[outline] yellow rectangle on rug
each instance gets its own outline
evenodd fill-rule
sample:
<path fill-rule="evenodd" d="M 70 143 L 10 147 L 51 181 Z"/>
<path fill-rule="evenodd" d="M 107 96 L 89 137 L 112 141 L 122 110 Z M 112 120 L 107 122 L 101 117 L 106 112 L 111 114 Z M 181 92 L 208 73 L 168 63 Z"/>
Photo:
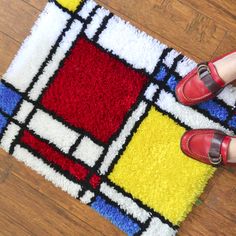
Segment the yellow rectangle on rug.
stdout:
<path fill-rule="evenodd" d="M 160 213 L 167 219 L 173 223 L 179 225 L 191 210 L 192 205 L 196 200 L 205 187 L 207 180 L 211 177 L 215 170 L 215 168 L 201 163 L 187 157 L 180 151 L 179 144 L 182 135 L 185 131 L 185 128 L 181 127 L 166 115 L 164 115 L 153 108 L 152 107 L 147 116 L 143 121 L 109 176 L 110 180 L 156 211 Z"/>
<path fill-rule="evenodd" d="M 69 10 L 70 11 L 74 12 L 83 0 L 69 0 L 71 1 L 65 0 L 57 0 L 58 3 L 63 7 Z"/>

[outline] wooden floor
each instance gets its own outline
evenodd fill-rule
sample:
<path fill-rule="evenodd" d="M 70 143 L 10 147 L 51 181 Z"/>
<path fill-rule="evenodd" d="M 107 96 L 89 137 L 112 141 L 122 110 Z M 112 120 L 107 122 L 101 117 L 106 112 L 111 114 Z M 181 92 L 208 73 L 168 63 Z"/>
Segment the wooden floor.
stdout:
<path fill-rule="evenodd" d="M 19 236 L 30 235 L 42 236 L 47 235 L 84 235 L 88 236 L 101 235 L 124 235 L 120 231 L 88 207 L 79 203 L 32 171 L 2 151 L 0 151 L 0 236 L 15 235 Z M 173 47 L 197 61 L 206 60 L 236 48 L 236 5 L 235 0 L 131 0 L 98 0 L 97 2 L 105 6 L 110 10 L 161 41 Z M 236 236 L 236 169 L 230 168 L 220 168 L 205 190 L 198 203 L 181 227 L 178 235 L 183 236 Z M 46 0 L 0 0 L 0 76 L 4 73 L 24 38 L 29 34 L 31 26 L 46 3 Z"/>

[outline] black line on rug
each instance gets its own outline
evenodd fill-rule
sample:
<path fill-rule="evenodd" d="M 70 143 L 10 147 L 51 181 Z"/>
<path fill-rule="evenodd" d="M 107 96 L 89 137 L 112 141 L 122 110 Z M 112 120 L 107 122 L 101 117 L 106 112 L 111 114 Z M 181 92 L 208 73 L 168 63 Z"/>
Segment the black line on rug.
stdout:
<path fill-rule="evenodd" d="M 63 155 L 64 155 L 69 159 L 73 161 L 76 163 L 80 164 L 88 169 L 88 170 L 93 171 L 93 167 L 91 167 L 80 159 L 76 159 L 72 154 L 73 153 L 73 149 L 76 148 L 79 143 L 84 136 L 82 135 L 80 135 L 76 141 L 71 147 L 68 154 L 64 153 L 61 149 L 56 146 L 56 145 L 44 138 L 43 138 L 32 130 L 24 123 L 23 124 L 19 122 L 11 116 L 6 113 L 0 109 L 0 113 L 8 119 L 9 119 L 9 121 L 8 125 L 12 122 L 20 127 L 21 129 L 18 134 L 12 142 L 10 148 L 9 154 L 12 154 L 14 147 L 21 141 L 19 141 L 22 135 L 24 130 L 26 130 L 37 138 L 41 140 L 51 147 L 55 149 L 55 150 Z M 36 112 L 36 108 L 35 110 L 30 118 L 31 119 Z M 97 171 L 95 171 L 91 174 L 93 174 Z M 1 143 L 1 138 L 0 141 Z"/>
<path fill-rule="evenodd" d="M 106 27 L 109 21 L 114 15 L 115 14 L 111 13 L 109 14 L 103 18 L 103 20 L 100 26 L 97 30 L 95 34 L 91 40 L 92 41 L 97 42 L 99 38 L 100 35 Z"/>
<path fill-rule="evenodd" d="M 67 31 L 68 32 L 70 30 L 71 26 L 75 19 L 75 15 L 77 19 L 78 17 L 77 13 L 82 9 L 86 0 L 82 0 L 84 1 L 79 5 L 77 9 L 72 15 L 70 19 L 68 19 L 67 23 L 61 34 L 59 36 L 54 45 L 51 49 L 48 55 L 45 60 L 40 67 L 39 70 L 32 80 L 30 84 L 24 93 L 27 94 L 29 93 L 35 84 L 38 80 L 39 76 L 44 73 L 44 69 L 47 65 L 52 59 L 64 37 Z M 85 27 L 87 27 L 87 25 L 90 20 L 92 14 L 95 14 L 96 11 L 99 6 L 96 6 L 90 14 L 88 18 L 85 20 L 82 19 L 83 25 L 81 31 L 82 32 Z M 76 39 L 72 44 L 71 48 L 65 53 L 65 57 L 63 59 L 60 63 L 58 69 L 57 69 L 52 77 L 54 77 L 60 68 L 61 63 L 62 64 L 69 54 L 74 45 L 74 43 L 78 40 Z M 45 89 L 45 87 L 41 94 L 42 95 Z M 46 85 L 47 88 L 48 84 L 48 82 Z M 38 99 L 39 102 L 40 98 L 40 96 Z M 80 33 L 78 34 L 79 36 L 80 34 Z"/>
<path fill-rule="evenodd" d="M 94 192 L 95 188 L 94 190 L 91 185 L 87 184 L 84 180 L 79 180 L 71 174 L 70 173 L 69 171 L 65 170 L 64 171 L 61 167 L 54 163 L 50 162 L 40 154 L 36 151 L 26 144 L 21 142 L 20 142 L 17 144 L 24 148 L 28 151 L 36 158 L 41 160 L 47 165 L 51 168 L 53 168 L 54 171 L 58 172 L 69 180 L 77 184 L 79 184 L 83 187 L 93 192 Z"/>
<path fill-rule="evenodd" d="M 159 70 L 159 69 L 161 65 L 162 63 L 163 65 L 163 61 L 168 54 L 170 52 L 174 49 L 170 47 L 168 47 L 163 50 L 158 62 L 157 63 L 151 75 L 149 76 L 154 77 L 156 75 Z"/>
<path fill-rule="evenodd" d="M 103 160 L 104 162 L 104 157 L 105 157 L 109 149 L 109 148 L 113 141 L 115 141 L 118 139 L 121 132 L 124 128 L 128 120 L 132 115 L 133 113 L 138 107 L 143 100 L 143 97 L 146 90 L 149 85 L 149 82 L 147 82 L 147 83 L 143 88 L 138 97 L 137 100 L 133 105 L 130 110 L 126 113 L 122 123 L 118 130 L 113 134 L 109 140 L 109 141 L 102 154 L 95 164 L 94 169 L 98 171 L 99 174 L 99 168 L 101 167 Z M 141 120 L 142 122 L 142 115 L 139 120 L 136 123 L 140 121 Z M 132 133 L 132 129 L 131 131 L 130 135 Z M 127 135 L 126 139 L 126 141 L 128 137 Z M 125 145 L 126 147 L 125 143 L 123 146 Z M 134 124 L 134 126 L 133 129 L 135 126 Z"/>
<path fill-rule="evenodd" d="M 141 230 L 132 236 L 138 236 L 142 235 L 142 233 L 146 231 L 146 230 L 149 226 L 151 222 L 152 218 L 151 216 L 144 224 L 142 224 Z"/>
<path fill-rule="evenodd" d="M 8 119 L 6 124 L 0 135 L 0 144 L 2 139 L 4 135 L 4 134 L 7 129 L 8 125 L 10 124 L 11 120 L 10 118 L 14 116 L 15 113 L 16 115 L 19 110 L 23 101 L 23 98 L 21 98 L 21 99 L 16 106 L 12 113 L 14 115 L 9 115 L 6 113 L 1 109 L 0 110 L 1 113 Z M 1 81 L 2 83 L 2 80 Z"/>
<path fill-rule="evenodd" d="M 80 202 L 81 201 L 80 198 L 82 198 L 88 189 L 87 190 L 84 186 L 78 195 L 77 198 Z M 90 191 L 91 191 L 91 190 L 90 189 Z"/>
<path fill-rule="evenodd" d="M 53 81 L 58 72 L 62 66 L 63 66 L 66 59 L 71 53 L 76 43 L 81 36 L 82 35 L 83 35 L 86 28 L 89 23 L 91 22 L 92 18 L 96 13 L 96 11 L 101 7 L 97 5 L 92 11 L 89 16 L 85 21 L 80 32 L 77 36 L 75 40 L 73 42 L 70 48 L 66 53 L 64 59 L 60 62 L 59 66 L 52 76 L 51 76 L 46 84 L 39 97 L 38 98 L 38 102 L 40 102 L 42 98 L 43 94 L 44 96 L 44 91 L 48 88 Z"/>
<path fill-rule="evenodd" d="M 71 146 L 69 150 L 68 155 L 69 156 L 73 157 L 73 153 L 77 150 L 76 149 L 80 143 L 81 141 L 85 136 L 84 135 L 80 135 L 77 139 L 75 143 Z M 76 158 L 75 160 L 77 160 Z M 89 168 L 91 168 L 90 166 Z"/>
<path fill-rule="evenodd" d="M 19 126 L 21 127 L 20 131 L 19 132 L 16 136 L 12 143 L 11 144 L 9 151 L 9 152 L 12 156 L 15 147 L 19 142 L 21 136 L 22 136 L 24 129 L 22 126 L 24 125 Z M 35 113 L 37 108 L 35 107 L 34 107 L 27 117 L 24 123 L 25 127 L 27 127 L 31 119 Z"/>
<path fill-rule="evenodd" d="M 229 129 L 235 132 L 236 130 L 236 128 L 233 128 L 229 126 L 228 121 L 230 114 L 232 114 L 232 110 L 230 106 L 228 105 L 223 101 L 216 97 L 212 100 L 217 104 L 219 105 L 223 108 L 226 109 L 228 114 L 228 118 L 224 121 L 223 121 L 219 118 L 215 117 L 212 115 L 211 115 L 209 111 L 202 109 L 197 105 L 191 106 L 192 109 L 203 115 L 207 118 L 219 124 L 225 128 L 225 129 Z M 176 95 L 174 91 L 172 91 L 166 83 L 167 79 L 167 77 L 166 75 L 163 81 L 158 81 L 154 78 L 150 78 L 150 79 L 152 82 L 160 87 L 160 89 L 164 89 L 167 92 L 172 94 L 175 99 L 176 99 Z M 169 74 L 174 74 L 174 71 L 173 71 Z M 178 80 L 182 79 L 181 78 L 178 74 L 179 79 Z M 167 67 L 164 65 L 163 65 L 163 66 Z M 177 99 L 176 102 L 178 102 Z M 180 104 L 181 106 L 181 103 Z"/>
<path fill-rule="evenodd" d="M 152 216 L 154 216 L 158 218 L 163 222 L 161 223 L 168 224 L 171 228 L 175 229 L 177 229 L 180 227 L 177 225 L 175 225 L 159 213 L 155 211 L 155 210 L 144 203 L 140 200 L 132 196 L 133 195 L 127 192 L 121 187 L 113 183 L 109 178 L 105 177 L 104 177 L 103 181 L 109 185 L 109 186 L 113 188 L 117 191 L 121 193 L 125 196 L 132 199 L 140 208 L 142 208 L 148 212 L 150 212 Z"/>
<path fill-rule="evenodd" d="M 78 197 L 77 195 L 76 199 L 80 200 L 81 197 L 83 197 L 86 191 L 86 190 L 83 186 L 80 192 L 79 190 Z"/>
<path fill-rule="evenodd" d="M 212 100 L 217 104 L 224 108 L 225 109 L 226 109 L 229 115 L 232 113 L 232 108 L 231 106 L 227 104 L 222 100 L 217 97 L 214 97 Z M 165 83 L 165 89 L 172 93 L 176 99 L 176 95 Z M 178 77 L 175 75 L 174 74 L 175 71 L 172 71 L 171 74 L 173 74 L 176 78 L 178 82 L 181 79 L 183 78 L 179 76 Z M 227 119 L 224 121 L 218 120 L 221 122 L 226 122 L 227 125 Z M 201 108 L 197 108 L 196 106 L 197 109 L 202 110 Z M 209 115 L 211 116 L 210 113 Z"/>
<path fill-rule="evenodd" d="M 201 109 L 201 108 L 197 105 L 191 106 L 191 108 L 196 111 L 200 114 L 204 115 L 205 117 L 219 124 L 226 129 L 227 129 L 231 130 L 235 132 L 236 130 L 236 128 L 234 129 L 228 125 L 230 124 L 227 123 L 227 119 L 224 121 L 223 121 L 218 118 L 211 115 L 207 110 Z M 167 92 L 173 95 L 174 98 L 176 99 L 176 97 L 175 92 L 174 92 L 162 81 L 156 84 L 159 85 L 161 84 L 161 87 Z M 224 107 L 227 111 L 229 116 L 230 113 L 231 115 L 231 111 L 229 107 L 226 107 L 225 103 L 223 109 Z M 217 103 L 218 103 L 218 100 L 215 98 L 212 100 Z M 183 104 L 180 103 L 177 100 L 175 101 L 179 103 L 181 105 Z M 223 104 L 222 102 L 219 103 Z"/>
<path fill-rule="evenodd" d="M 110 57 L 114 58 L 121 62 L 126 66 L 132 70 L 137 72 L 149 78 L 150 74 L 144 69 L 138 69 L 134 68 L 132 64 L 128 63 L 125 59 L 120 58 L 118 55 L 114 54 L 110 51 L 104 48 L 99 44 L 97 43 L 99 42 L 92 41 L 88 38 L 86 34 L 82 35 L 87 39 L 87 41 L 91 42 L 95 47 L 99 49 L 103 52 L 108 53 Z"/>
<path fill-rule="evenodd" d="M 7 122 L 5 126 L 2 130 L 0 136 L 0 144 L 1 142 L 3 137 L 7 129 L 7 128 L 11 121 L 10 120 L 8 117 L 10 117 L 4 112 L 0 111 L 0 112 L 7 120 Z"/>
<path fill-rule="evenodd" d="M 113 159 L 112 163 L 111 163 L 106 172 L 106 175 L 109 175 L 113 169 L 114 167 L 118 162 L 120 157 L 123 153 L 130 142 L 133 136 L 137 131 L 139 127 L 142 122 L 147 116 L 151 107 L 151 105 L 147 104 L 147 106 L 146 110 L 142 116 L 140 118 L 135 124 L 130 133 L 126 138 L 125 142 L 122 146 L 121 148 Z"/>
<path fill-rule="evenodd" d="M 141 226 L 143 223 L 141 222 L 131 214 L 126 211 L 119 206 L 118 203 L 117 203 L 113 201 L 103 193 L 101 192 L 98 194 L 103 198 L 111 205 L 116 208 L 118 208 L 121 213 L 128 216 L 129 218 L 141 227 Z"/>
<path fill-rule="evenodd" d="M 201 113 L 210 119 L 218 123 L 220 122 L 225 128 L 231 129 L 228 124 L 228 118 L 232 112 L 231 106 L 230 106 L 220 99 L 216 97 L 214 97 L 213 101 L 217 104 L 221 106 L 223 108 L 227 110 L 228 116 L 225 121 L 223 121 L 220 119 L 211 115 L 210 112 L 203 109 L 202 109 L 196 105 L 191 107 L 194 108 L 192 109 L 199 111 L 197 112 Z M 176 71 L 177 64 L 185 57 L 181 54 L 175 58 L 171 68 L 169 68 L 165 65 L 163 64 L 168 71 L 168 72 L 163 81 L 157 81 L 161 83 L 163 87 L 163 88 L 174 95 L 175 99 L 176 98 L 176 94 L 170 89 L 166 83 L 170 76 L 170 75 L 174 75 L 177 80 L 178 81 L 182 79 L 182 78 Z M 159 84 L 158 82 L 157 84 Z"/>
<path fill-rule="evenodd" d="M 41 110 L 50 115 L 54 119 L 62 123 L 66 128 L 70 129 L 75 132 L 82 135 L 86 136 L 89 138 L 98 145 L 102 146 L 102 147 L 106 146 L 106 144 L 102 142 L 95 137 L 93 135 L 86 131 L 80 128 L 74 126 L 64 121 L 64 119 L 56 114 L 55 112 L 48 110 L 38 102 L 36 101 L 34 101 L 28 98 L 25 94 L 21 94 L 22 98 L 26 101 L 33 104 L 36 108 Z M 19 93 L 16 89 L 16 88 L 12 86 L 13 85 L 7 83 L 7 82 L 2 80 L 3 83 L 10 88 Z"/>
<path fill-rule="evenodd" d="M 37 73 L 32 80 L 28 87 L 24 93 L 27 94 L 29 93 L 35 84 L 38 80 L 38 78 L 42 73 L 43 75 L 44 69 L 51 60 L 52 60 L 53 56 L 56 52 L 56 51 L 60 44 L 67 31 L 69 30 L 74 20 L 74 19 L 72 16 L 67 22 L 66 26 L 65 27 L 60 35 L 57 39 L 55 44 L 54 45 L 51 49 L 48 55 L 45 60 L 40 67 Z"/>

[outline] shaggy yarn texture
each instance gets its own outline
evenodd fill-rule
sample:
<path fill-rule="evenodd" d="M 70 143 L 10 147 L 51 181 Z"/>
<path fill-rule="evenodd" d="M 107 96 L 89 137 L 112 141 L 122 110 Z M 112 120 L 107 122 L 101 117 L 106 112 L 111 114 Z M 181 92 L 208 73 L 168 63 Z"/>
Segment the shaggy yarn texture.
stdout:
<path fill-rule="evenodd" d="M 210 177 L 214 174 L 215 168 L 186 157 L 181 151 L 179 146 L 180 138 L 186 130 L 197 128 L 215 128 L 232 135 L 236 130 L 236 115 L 233 111 L 236 101 L 236 90 L 229 84 L 216 98 L 192 107 L 184 106 L 177 102 L 174 91 L 178 81 L 195 67 L 196 63 L 175 50 L 142 32 L 97 4 L 92 0 L 58 0 L 49 1 L 18 53 L 0 82 L 0 143 L 2 148 L 50 181 L 56 186 L 91 207 L 118 227 L 128 235 L 173 236 L 203 191 Z"/>

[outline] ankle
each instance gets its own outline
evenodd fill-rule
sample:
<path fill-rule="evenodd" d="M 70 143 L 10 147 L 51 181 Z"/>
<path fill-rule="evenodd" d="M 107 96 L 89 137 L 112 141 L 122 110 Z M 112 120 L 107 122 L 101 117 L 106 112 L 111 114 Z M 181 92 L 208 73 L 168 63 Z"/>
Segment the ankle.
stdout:
<path fill-rule="evenodd" d="M 215 67 L 219 75 L 226 84 L 230 83 L 231 82 L 236 79 L 236 69 L 235 65 L 236 61 L 236 53 L 232 53 L 225 57 L 214 62 Z"/>
<path fill-rule="evenodd" d="M 230 145 L 229 143 L 228 156 L 228 161 L 234 163 L 236 163 L 236 136 L 235 138 L 231 138 Z"/>

